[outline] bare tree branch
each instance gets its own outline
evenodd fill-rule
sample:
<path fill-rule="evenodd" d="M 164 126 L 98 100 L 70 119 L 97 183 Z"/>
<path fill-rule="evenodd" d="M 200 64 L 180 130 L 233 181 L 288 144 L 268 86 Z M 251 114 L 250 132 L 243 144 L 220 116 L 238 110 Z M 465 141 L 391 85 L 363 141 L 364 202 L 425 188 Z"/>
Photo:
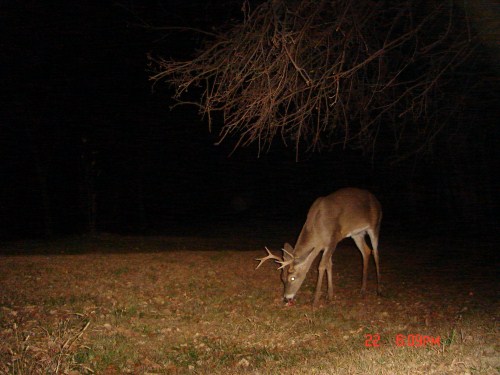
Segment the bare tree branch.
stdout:
<path fill-rule="evenodd" d="M 445 88 L 454 70 L 467 61 L 471 51 L 470 31 L 451 4 L 411 0 L 406 3 L 344 0 L 319 2 L 274 0 L 265 2 L 252 10 L 246 1 L 243 6 L 244 20 L 224 32 L 220 32 L 202 48 L 192 60 L 182 62 L 149 57 L 155 72 L 150 78 L 155 81 L 165 80 L 175 87 L 175 99 L 184 105 L 193 102 L 182 98 L 191 87 L 204 87 L 199 104 L 200 112 L 207 117 L 212 129 L 212 112 L 222 112 L 224 120 L 220 133 L 220 141 L 237 136 L 235 148 L 257 142 L 261 151 L 269 147 L 277 135 L 286 143 L 292 142 L 298 154 L 301 143 L 310 151 L 341 144 L 350 145 L 373 153 L 381 134 L 394 133 L 393 149 L 413 142 L 416 150 L 422 149 L 421 143 L 431 142 L 444 125 L 436 120 L 442 118 L 439 105 L 446 97 Z"/>

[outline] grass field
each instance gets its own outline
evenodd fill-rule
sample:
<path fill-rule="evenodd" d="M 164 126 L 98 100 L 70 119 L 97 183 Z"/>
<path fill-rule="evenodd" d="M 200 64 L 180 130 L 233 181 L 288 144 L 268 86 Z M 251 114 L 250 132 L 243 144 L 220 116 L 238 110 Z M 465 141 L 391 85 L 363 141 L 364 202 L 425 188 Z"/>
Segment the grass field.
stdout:
<path fill-rule="evenodd" d="M 300 291 L 296 306 L 285 308 L 281 298 L 282 287 L 276 265 L 268 262 L 256 271 L 254 258 L 264 255 L 263 244 L 257 239 L 243 243 L 236 238 L 170 237 L 130 237 L 104 235 L 93 238 L 74 238 L 49 242 L 19 242 L 3 244 L 0 259 L 0 374 L 185 374 L 498 374 L 500 370 L 500 350 L 497 257 L 491 245 L 458 241 L 384 239 L 380 244 L 383 296 L 377 298 L 373 261 L 370 265 L 367 295 L 360 296 L 361 256 L 350 239 L 342 242 L 334 256 L 334 300 L 313 308 L 311 303 L 316 273 L 312 268 Z"/>

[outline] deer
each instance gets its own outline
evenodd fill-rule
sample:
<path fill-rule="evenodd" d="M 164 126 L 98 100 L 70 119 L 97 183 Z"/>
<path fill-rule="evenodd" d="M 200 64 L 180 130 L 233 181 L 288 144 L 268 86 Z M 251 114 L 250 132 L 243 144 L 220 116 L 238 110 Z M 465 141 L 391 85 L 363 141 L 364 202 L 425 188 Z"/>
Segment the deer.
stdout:
<path fill-rule="evenodd" d="M 361 253 L 363 261 L 363 269 L 361 293 L 365 295 L 366 289 L 368 267 L 370 256 L 373 252 L 376 269 L 377 279 L 377 295 L 381 294 L 378 245 L 379 233 L 382 217 L 382 208 L 380 203 L 371 192 L 359 188 L 347 187 L 338 190 L 327 196 L 317 198 L 309 209 L 307 216 L 294 248 L 288 243 L 284 244 L 282 257 L 275 255 L 266 246 L 267 256 L 255 259 L 259 261 L 257 269 L 266 261 L 272 259 L 281 266 L 277 269 L 282 271 L 282 280 L 284 284 L 284 300 L 289 307 L 295 303 L 295 297 L 301 286 L 315 258 L 322 252 L 322 256 L 318 268 L 318 276 L 314 298 L 313 305 L 317 305 L 320 299 L 323 279 L 326 270 L 328 286 L 328 299 L 333 300 L 333 287 L 332 256 L 338 244 L 342 239 L 351 237 Z M 365 237 L 367 234 L 370 238 L 371 248 L 367 244 Z"/>

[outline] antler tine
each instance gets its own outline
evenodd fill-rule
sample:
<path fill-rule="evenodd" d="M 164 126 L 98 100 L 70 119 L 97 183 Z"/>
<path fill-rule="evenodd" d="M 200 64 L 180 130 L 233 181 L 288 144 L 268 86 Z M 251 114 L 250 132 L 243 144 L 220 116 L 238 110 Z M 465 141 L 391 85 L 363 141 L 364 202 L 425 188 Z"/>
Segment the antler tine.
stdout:
<path fill-rule="evenodd" d="M 284 248 L 282 248 L 282 251 L 290 256 L 290 259 L 287 261 L 285 261 L 283 260 L 279 262 L 282 265 L 277 270 L 282 269 L 294 262 L 295 256 L 295 255 L 291 253 Z"/>
<path fill-rule="evenodd" d="M 295 259 L 295 255 L 291 253 L 284 248 L 282 248 L 282 251 L 286 253 L 290 256 L 292 260 Z"/>
<path fill-rule="evenodd" d="M 275 255 L 266 247 L 265 248 L 268 254 L 266 257 L 260 258 L 256 258 L 256 260 L 260 261 L 259 265 L 255 268 L 258 269 L 266 260 L 270 259 L 274 259 L 277 263 L 283 264 L 283 259 Z M 283 266 L 279 268 L 277 269 L 279 269 L 283 267 Z"/>
<path fill-rule="evenodd" d="M 278 263 L 282 264 L 281 265 L 278 269 L 278 270 L 282 269 L 287 266 L 291 264 L 292 263 L 294 259 L 293 258 L 287 261 L 279 261 Z"/>

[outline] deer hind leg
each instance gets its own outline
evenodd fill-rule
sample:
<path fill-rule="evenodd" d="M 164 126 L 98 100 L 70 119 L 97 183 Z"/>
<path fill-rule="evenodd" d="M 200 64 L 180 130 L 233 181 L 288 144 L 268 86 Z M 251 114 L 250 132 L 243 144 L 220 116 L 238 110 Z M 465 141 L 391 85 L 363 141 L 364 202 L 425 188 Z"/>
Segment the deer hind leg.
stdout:
<path fill-rule="evenodd" d="M 365 234 L 364 233 L 360 234 L 354 235 L 352 237 L 361 253 L 363 258 L 363 267 L 362 286 L 361 291 L 364 295 L 365 291 L 366 293 L 367 275 L 368 267 L 371 250 L 366 243 L 364 238 Z"/>
<path fill-rule="evenodd" d="M 333 300 L 333 264 L 332 257 L 335 250 L 335 248 L 329 251 L 329 254 L 326 254 L 327 258 L 326 271 L 327 275 L 328 287 L 328 298 L 329 300 Z"/>
<path fill-rule="evenodd" d="M 373 254 L 375 262 L 376 269 L 377 275 L 377 294 L 381 295 L 381 281 L 379 265 L 379 261 L 378 242 L 378 229 L 377 232 L 376 232 L 370 229 L 367 231 L 370 238 L 373 250 Z"/>

